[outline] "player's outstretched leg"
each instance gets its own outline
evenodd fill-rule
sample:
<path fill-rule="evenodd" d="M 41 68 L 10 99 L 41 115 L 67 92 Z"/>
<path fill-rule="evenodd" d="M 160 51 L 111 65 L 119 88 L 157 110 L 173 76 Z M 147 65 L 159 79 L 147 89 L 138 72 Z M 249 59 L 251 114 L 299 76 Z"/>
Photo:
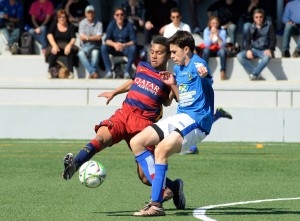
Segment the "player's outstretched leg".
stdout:
<path fill-rule="evenodd" d="M 67 180 L 71 179 L 71 178 L 76 171 L 76 167 L 74 161 L 74 157 L 72 153 L 68 153 L 68 155 L 67 153 L 63 160 L 64 167 L 64 171 L 62 175 L 65 180 Z"/>
<path fill-rule="evenodd" d="M 232 115 L 228 112 L 223 109 L 224 108 L 218 107 L 216 110 L 215 114 L 214 115 L 214 122 L 218 120 L 219 118 L 223 118 L 232 119 Z"/>

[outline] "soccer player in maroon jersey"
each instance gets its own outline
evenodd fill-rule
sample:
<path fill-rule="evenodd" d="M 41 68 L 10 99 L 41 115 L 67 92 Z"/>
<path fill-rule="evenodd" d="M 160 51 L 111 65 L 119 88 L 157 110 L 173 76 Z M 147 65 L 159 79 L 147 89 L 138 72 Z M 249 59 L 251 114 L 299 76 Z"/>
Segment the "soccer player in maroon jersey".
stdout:
<path fill-rule="evenodd" d="M 106 148 L 125 140 L 130 148 L 130 142 L 131 138 L 148 126 L 159 120 L 162 116 L 163 110 L 163 106 L 169 106 L 174 96 L 170 88 L 161 81 L 159 72 L 166 70 L 167 63 L 170 57 L 170 52 L 167 43 L 167 39 L 163 37 L 159 37 L 153 41 L 150 52 L 150 63 L 141 61 L 138 65 L 137 70 L 133 78 L 127 81 L 121 86 L 110 92 L 103 92 L 97 96 L 107 98 L 107 105 L 117 95 L 123 93 L 128 92 L 121 108 L 117 110 L 109 119 L 103 120 L 100 124 L 95 126 L 96 135 L 92 140 L 81 149 L 75 158 L 72 153 L 68 153 L 64 159 L 64 165 L 65 169 L 63 173 L 63 178 L 69 180 L 80 167 L 84 163 L 91 159 L 95 154 Z M 164 199 L 168 200 L 173 197 L 174 203 L 177 209 L 183 209 L 177 205 L 182 205 L 181 199 L 185 201 L 184 196 L 178 196 L 180 179 L 173 181 L 167 178 L 167 190 L 164 195 Z M 141 169 L 137 163 L 137 169 L 139 177 L 144 184 L 151 185 L 151 180 L 149 181 L 144 175 Z M 153 153 L 154 151 L 154 145 L 147 148 Z M 153 159 L 149 159 L 149 163 L 154 165 Z M 153 170 L 152 176 L 155 175 Z"/>

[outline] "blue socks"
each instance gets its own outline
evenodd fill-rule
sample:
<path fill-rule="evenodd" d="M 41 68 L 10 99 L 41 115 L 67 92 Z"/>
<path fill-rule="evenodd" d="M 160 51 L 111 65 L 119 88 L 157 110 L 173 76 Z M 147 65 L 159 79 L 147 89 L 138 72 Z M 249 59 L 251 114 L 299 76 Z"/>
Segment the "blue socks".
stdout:
<path fill-rule="evenodd" d="M 157 202 L 162 203 L 163 201 L 163 195 L 165 187 L 165 183 L 166 175 L 168 169 L 168 165 L 166 164 L 155 164 L 155 176 L 152 185 L 152 191 L 151 195 L 152 199 L 153 202 Z"/>
<path fill-rule="evenodd" d="M 74 161 L 76 166 L 76 170 L 83 164 L 91 159 L 98 151 L 97 147 L 95 146 L 95 142 L 91 141 L 91 142 L 86 145 L 87 146 L 82 147 L 82 148 L 78 154 L 75 158 Z"/>
<path fill-rule="evenodd" d="M 155 174 L 155 171 L 154 158 L 151 152 L 147 150 L 146 151 L 135 157 L 137 161 L 142 168 L 143 171 L 148 180 L 151 184 Z"/>
<path fill-rule="evenodd" d="M 218 111 L 216 111 L 213 117 L 213 123 L 216 122 L 220 117 L 221 119 L 221 113 Z"/>

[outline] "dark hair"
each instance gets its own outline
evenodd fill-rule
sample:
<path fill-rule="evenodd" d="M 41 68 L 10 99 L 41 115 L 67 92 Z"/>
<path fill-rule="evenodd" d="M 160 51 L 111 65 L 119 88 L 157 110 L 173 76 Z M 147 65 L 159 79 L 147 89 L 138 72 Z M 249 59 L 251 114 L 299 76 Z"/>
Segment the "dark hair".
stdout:
<path fill-rule="evenodd" d="M 114 13 L 115 15 L 116 11 L 121 10 L 124 14 L 125 16 L 126 14 L 125 10 L 121 7 L 117 7 L 114 9 Z"/>
<path fill-rule="evenodd" d="M 181 14 L 181 13 L 179 9 L 175 7 L 176 8 L 172 8 L 170 11 L 170 13 L 179 13 L 180 16 Z"/>
<path fill-rule="evenodd" d="M 165 37 L 159 37 L 155 38 L 152 42 L 152 44 L 158 44 L 164 46 L 166 49 L 167 54 L 170 54 L 170 49 L 168 43 L 167 44 L 168 39 Z"/>
<path fill-rule="evenodd" d="M 182 49 L 187 46 L 188 48 L 189 46 L 190 51 L 193 52 L 195 48 L 195 41 L 191 33 L 186 31 L 183 31 L 179 30 L 172 36 L 167 40 L 168 45 L 172 44 L 177 45 Z"/>

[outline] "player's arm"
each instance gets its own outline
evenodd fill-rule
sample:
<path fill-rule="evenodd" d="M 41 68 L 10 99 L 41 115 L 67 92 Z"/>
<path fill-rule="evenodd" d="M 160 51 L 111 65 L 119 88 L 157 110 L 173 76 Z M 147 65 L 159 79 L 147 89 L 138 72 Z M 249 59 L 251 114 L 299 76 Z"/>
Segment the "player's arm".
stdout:
<path fill-rule="evenodd" d="M 168 99 L 162 104 L 165 106 L 170 106 L 172 102 L 173 98 L 174 100 L 175 95 L 173 91 L 171 89 Z"/>
<path fill-rule="evenodd" d="M 127 81 L 123 84 L 114 90 L 110 92 L 104 92 L 99 94 L 98 97 L 106 97 L 107 99 L 106 104 L 110 104 L 109 103 L 113 98 L 115 96 L 119 94 L 121 94 L 129 91 L 130 88 L 133 82 L 133 80 L 131 79 Z"/>
<path fill-rule="evenodd" d="M 161 79 L 165 84 L 170 86 L 172 91 L 173 91 L 173 92 L 179 102 L 179 93 L 178 89 L 177 82 L 174 75 L 167 71 L 161 71 L 160 73 Z"/>

